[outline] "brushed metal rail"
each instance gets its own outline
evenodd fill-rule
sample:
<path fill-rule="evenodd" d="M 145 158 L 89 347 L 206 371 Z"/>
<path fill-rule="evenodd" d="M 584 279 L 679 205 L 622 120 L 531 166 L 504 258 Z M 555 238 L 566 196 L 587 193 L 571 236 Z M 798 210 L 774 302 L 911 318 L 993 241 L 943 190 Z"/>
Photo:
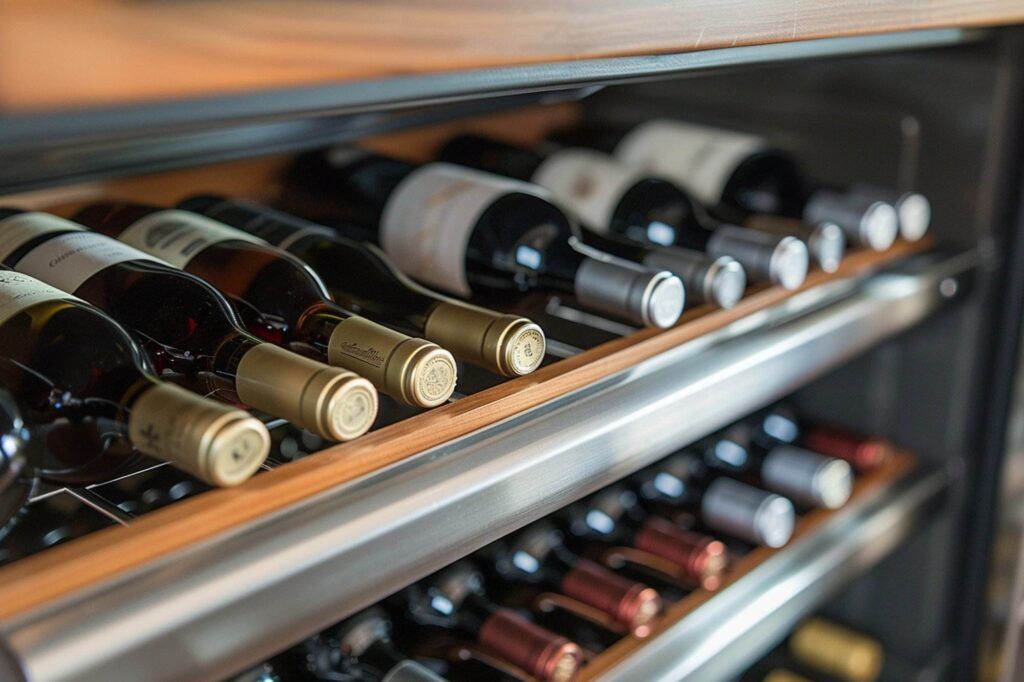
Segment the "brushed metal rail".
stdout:
<path fill-rule="evenodd" d="M 266 517 L 169 558 L 0 624 L 0 678 L 38 681 L 217 680 L 281 649 L 499 537 L 652 462 L 683 445 L 793 390 L 885 339 L 917 324 L 965 289 L 977 260 L 973 251 L 956 256 L 915 258 L 896 271 L 830 282 L 576 392 Z"/>
<path fill-rule="evenodd" d="M 863 573 L 895 549 L 935 508 L 947 487 L 947 473 L 939 468 L 914 474 L 845 508 L 814 533 L 794 543 L 721 592 L 599 678 L 603 682 L 668 679 L 689 682 L 718 682 L 731 679 L 775 646 L 795 624 L 808 615 L 849 579 Z"/>

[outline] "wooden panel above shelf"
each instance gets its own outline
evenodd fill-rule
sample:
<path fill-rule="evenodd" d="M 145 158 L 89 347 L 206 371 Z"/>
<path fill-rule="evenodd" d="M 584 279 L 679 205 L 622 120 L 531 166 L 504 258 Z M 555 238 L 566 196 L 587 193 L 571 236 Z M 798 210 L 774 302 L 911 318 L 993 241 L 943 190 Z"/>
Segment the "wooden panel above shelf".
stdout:
<path fill-rule="evenodd" d="M 1002 25 L 1024 22 L 1024 6 L 1017 0 L 889 0 L 883 3 L 855 0 L 675 0 L 517 0 L 422 0 L 412 3 L 399 0 L 256 0 L 173 2 L 125 2 L 121 0 L 0 0 L 0 108 L 12 112 L 116 105 L 476 69 L 623 56 L 649 55 L 929 28 Z"/>

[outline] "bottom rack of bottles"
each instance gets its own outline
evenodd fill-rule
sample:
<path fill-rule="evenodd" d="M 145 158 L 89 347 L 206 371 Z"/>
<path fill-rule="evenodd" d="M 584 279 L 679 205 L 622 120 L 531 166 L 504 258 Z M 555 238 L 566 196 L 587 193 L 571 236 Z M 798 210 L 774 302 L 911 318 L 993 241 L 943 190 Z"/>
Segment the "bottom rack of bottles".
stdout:
<path fill-rule="evenodd" d="M 709 604 L 738 599 L 733 616 L 761 598 L 766 584 L 744 597 L 743 579 L 774 571 L 776 583 L 789 579 L 820 559 L 857 564 L 862 572 L 901 541 L 892 521 L 878 523 L 885 514 L 913 526 L 908 509 L 893 515 L 891 499 L 901 499 L 918 512 L 938 496 L 945 483 L 919 484 L 926 476 L 915 457 L 881 438 L 857 436 L 826 426 L 804 428 L 787 409 L 771 408 L 487 546 L 232 679 L 236 682 L 308 680 L 376 681 L 634 679 L 683 679 L 679 665 L 686 658 L 677 648 L 695 644 L 676 630 Z M 853 546 L 838 552 L 812 545 L 830 533 L 847 535 L 873 556 L 863 562 Z M 670 659 L 652 668 L 623 671 L 621 666 L 668 646 Z M 844 630 L 812 620 L 802 638 L 844 637 Z M 728 674 L 739 674 L 765 651 L 737 652 Z M 855 678 L 866 682 L 878 676 L 877 646 L 861 643 L 873 673 Z M 817 601 L 790 615 L 777 640 L 818 605 Z M 770 567 L 779 558 L 797 565 Z M 845 527 L 875 526 L 866 533 Z M 822 573 L 843 573 L 818 566 Z"/>

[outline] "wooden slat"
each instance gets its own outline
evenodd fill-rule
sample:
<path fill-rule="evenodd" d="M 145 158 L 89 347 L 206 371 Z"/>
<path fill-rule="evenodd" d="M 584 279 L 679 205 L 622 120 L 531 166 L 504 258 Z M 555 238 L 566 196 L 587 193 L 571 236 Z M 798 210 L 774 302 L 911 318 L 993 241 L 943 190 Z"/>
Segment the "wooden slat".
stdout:
<path fill-rule="evenodd" d="M 148 514 L 128 527 L 102 530 L 0 569 L 0 619 L 12 615 L 175 552 L 351 480 L 571 392 L 786 299 L 795 294 L 774 286 L 752 293 L 731 310 L 692 309 L 670 330 L 645 330 L 615 340 L 461 400 L 424 413 L 268 472 L 234 489 L 216 490 Z M 929 247 L 927 240 L 914 244 L 899 242 L 886 253 L 852 252 L 834 276 L 817 271 L 809 275 L 804 290 L 834 278 L 857 274 Z"/>
<path fill-rule="evenodd" d="M 10 111 L 87 107 L 472 69 L 617 56 L 656 54 L 924 28 L 1008 24 L 1024 22 L 1024 5 L 1018 0 L 705 0 L 451 0 L 351 0 L 330 2 L 323 0 L 208 0 L 153 2 L 114 0 L 0 0 L 0 107 Z"/>
<path fill-rule="evenodd" d="M 670 606 L 654 626 L 655 630 L 651 635 L 643 639 L 632 636 L 625 638 L 603 652 L 590 662 L 579 677 L 579 682 L 596 679 L 622 661 L 637 653 L 655 638 L 714 597 L 716 592 L 699 590 L 689 594 L 685 598 Z M 915 468 L 916 460 L 909 452 L 898 452 L 895 457 L 877 470 L 857 477 L 851 502 L 892 484 Z M 733 566 L 720 587 L 719 592 L 744 577 L 774 555 L 785 550 L 760 547 L 747 554 Z M 842 510 L 835 511 L 819 509 L 806 514 L 799 519 L 794 530 L 793 541 L 813 533 L 823 524 Z"/>

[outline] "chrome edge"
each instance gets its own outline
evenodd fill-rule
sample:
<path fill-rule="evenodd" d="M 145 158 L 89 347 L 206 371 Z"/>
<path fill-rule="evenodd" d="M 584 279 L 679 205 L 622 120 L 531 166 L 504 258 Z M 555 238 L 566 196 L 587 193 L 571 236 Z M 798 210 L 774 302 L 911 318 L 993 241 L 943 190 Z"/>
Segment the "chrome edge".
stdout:
<path fill-rule="evenodd" d="M 0 652 L 5 648 L 20 662 L 23 676 L 32 681 L 217 680 L 244 668 L 513 530 L 634 471 L 810 381 L 883 340 L 917 324 L 968 287 L 948 285 L 968 276 L 978 260 L 972 251 L 950 258 L 910 259 L 900 269 L 865 278 L 833 280 L 571 394 L 327 492 L 140 569 L 0 624 Z M 17 671 L 3 669 L 8 657 L 0 656 L 0 679 L 16 679 Z"/>

